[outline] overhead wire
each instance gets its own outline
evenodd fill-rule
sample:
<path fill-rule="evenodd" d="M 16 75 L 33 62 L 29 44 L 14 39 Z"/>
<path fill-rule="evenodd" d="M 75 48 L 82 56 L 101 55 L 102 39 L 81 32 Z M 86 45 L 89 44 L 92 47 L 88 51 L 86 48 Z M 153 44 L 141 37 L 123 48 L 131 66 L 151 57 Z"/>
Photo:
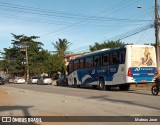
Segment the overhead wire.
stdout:
<path fill-rule="evenodd" d="M 46 15 L 45 16 L 61 17 L 65 18 L 80 19 L 95 20 L 96 17 L 96 20 L 105 21 L 109 20 L 116 21 L 149 21 L 147 20 L 138 20 L 124 19 L 114 18 L 104 17 L 106 18 L 102 17 L 87 15 L 78 14 L 70 13 L 66 13 L 64 12 L 62 13 L 51 10 L 43 10 L 38 8 L 34 9 L 30 8 L 25 8 L 27 7 L 23 6 L 22 7 L 17 5 L 11 4 L 8 5 L 8 4 L 6 3 L 4 4 L 4 2 L 1 6 L 1 10 L 4 7 L 6 7 L 5 11 L 15 12 L 20 13 L 27 14 L 25 13 L 33 14 L 37 14 L 42 16 Z M 1 3 L 3 2 L 0 2 L 0 5 Z M 102 13 L 102 12 L 103 11 L 99 12 Z M 7 4 L 7 5 L 5 5 L 6 4 Z M 18 10 L 15 10 L 16 9 Z M 20 10 L 22 11 L 19 11 Z M 56 15 L 57 14 L 59 15 Z"/>
<path fill-rule="evenodd" d="M 145 35 L 147 31 L 149 32 L 151 29 L 150 30 L 145 30 L 137 41 L 136 44 L 139 43 L 143 36 Z"/>
<path fill-rule="evenodd" d="M 145 31 L 149 29 L 154 27 L 154 23 L 153 26 L 151 23 L 150 25 L 146 25 L 138 29 L 135 29 L 131 31 L 118 36 L 111 38 L 105 40 L 108 41 L 113 41 L 111 40 L 116 41 L 121 41 L 121 40 L 129 37 L 137 34 L 143 31 Z M 84 46 L 82 51 L 80 50 L 76 52 L 84 52 L 88 50 L 88 48 L 86 49 L 84 49 Z M 101 41 L 104 42 L 106 41 Z"/>
<path fill-rule="evenodd" d="M 118 18 L 109 18 L 107 17 L 107 19 L 109 19 L 109 20 L 101 20 L 101 21 L 118 21 L 119 22 L 122 21 L 123 22 L 124 21 L 124 22 L 144 22 L 144 21 L 149 21 L 149 20 L 130 20 L 130 19 L 118 19 Z M 14 4 L 8 4 L 8 5 L 12 5 L 13 6 L 14 5 L 14 7 L 18 8 L 18 9 L 23 9 L 23 10 L 17 12 L 23 12 L 24 13 L 23 11 L 26 7 L 28 11 L 28 8 L 30 9 L 29 7 L 23 6 L 22 7 L 21 6 L 20 7 L 19 6 L 17 7 L 17 5 L 14 5 Z M 35 9 L 36 11 L 41 11 L 44 12 L 42 9 L 41 10 L 39 8 L 32 8 Z M 52 10 L 45 10 L 45 13 L 47 11 L 47 12 Z M 2 3 L 2 2 L 0 2 L 1 4 L 7 4 L 7 3 Z M 58 12 L 62 14 L 62 12 Z M 86 18 L 91 19 L 89 17 Z M 96 18 L 100 18 L 100 17 L 96 17 Z M 121 1 L 120 3 L 123 2 Z M 102 10 L 101 12 L 103 12 Z M 64 22 L 62 22 L 64 24 Z M 115 4 L 118 5 L 118 4 Z M 22 8 L 25 7 L 25 8 Z M 42 22 L 42 21 L 39 21 Z M 12 11 L 13 12 L 13 10 Z M 105 12 L 107 12 L 105 11 Z M 126 2 L 126 1 L 125 1 Z M 8 7 L 8 6 L 7 7 Z M 32 10 L 32 9 L 31 10 Z M 41 13 L 40 13 L 41 14 Z M 69 13 L 70 14 L 70 13 Z M 73 14 L 73 13 L 72 13 Z M 75 14 L 74 14 L 75 15 Z M 93 17 L 93 16 L 92 17 Z M 94 17 L 95 18 L 95 17 Z M 102 17 L 101 17 L 102 18 Z M 26 20 L 26 19 L 25 19 Z M 98 20 L 98 19 L 97 19 Z M 50 22 L 49 23 L 50 23 Z M 83 26 L 84 26 L 84 25 Z"/>
<path fill-rule="evenodd" d="M 125 27 L 126 25 L 125 24 L 121 26 L 124 26 L 122 28 L 116 27 L 114 28 L 109 28 L 112 29 L 115 33 L 115 28 L 117 29 L 121 29 Z M 126 37 L 126 38 L 133 35 L 137 34 L 137 33 L 141 31 L 136 31 L 136 33 L 133 34 Z M 98 42 L 100 43 L 104 42 L 104 39 L 102 42 Z M 109 40 L 110 39 L 111 41 L 112 38 L 107 39 Z M 120 37 L 117 39 L 122 39 Z M 135 29 L 133 29 L 134 31 L 135 32 Z M 127 33 L 130 32 L 129 30 Z M 141 15 L 141 13 L 138 14 Z M 108 27 L 107 30 L 108 32 Z M 152 21 L 154 21 L 153 19 Z M 142 25 L 141 23 L 140 25 Z M 137 18 L 137 15 L 136 16 Z M 132 17 L 133 17 L 133 16 L 132 15 Z M 114 38 L 114 37 L 113 36 L 113 38 Z M 94 45 L 94 44 L 93 43 L 93 45 Z M 86 48 L 86 50 L 87 50 L 87 49 Z"/>
<path fill-rule="evenodd" d="M 18 6 L 14 4 L 9 4 L 0 2 L 2 5 L 3 3 L 3 8 L 5 4 L 5 7 L 10 7 L 18 9 L 23 9 L 23 10 L 17 12 L 20 13 L 18 12 L 25 13 L 27 12 L 25 10 L 29 11 L 29 13 L 31 9 L 33 12 L 33 10 L 37 12 L 38 10 L 38 13 L 34 13 L 32 12 L 30 13 L 35 14 L 39 14 L 43 15 L 43 13 L 39 13 L 40 12 L 45 12 L 45 15 L 47 11 L 47 16 L 49 16 L 48 12 L 55 12 L 55 11 L 47 10 L 43 10 L 39 8 L 32 8 L 24 6 Z M 59 25 L 63 24 L 62 25 L 68 24 L 70 23 L 66 22 L 64 23 L 63 21 L 61 24 L 58 20 L 58 23 L 54 21 L 51 22 L 47 20 L 48 21 L 40 20 L 41 21 L 37 20 L 28 18 L 19 18 L 21 17 L 17 18 L 18 19 L 30 21 L 42 23 L 54 24 Z M 149 20 L 135 20 L 125 19 L 111 18 L 107 18 L 107 20 L 104 20 L 104 19 L 100 21 L 110 21 L 114 22 L 112 21 L 125 22 L 134 22 L 132 23 L 138 22 L 142 22 L 147 21 Z M 60 29 L 57 30 L 51 33 L 53 33 L 58 32 L 62 30 L 66 29 L 75 25 L 77 25 L 81 23 L 82 22 L 78 23 L 80 22 L 76 23 L 68 25 L 67 26 L 67 27 Z M 58 12 L 56 11 L 56 13 L 61 14 L 66 14 L 64 15 L 70 14 L 75 16 L 76 15 L 80 16 L 77 14 L 70 13 L 66 13 Z M 120 3 L 121 5 L 123 1 L 122 1 L 117 4 L 114 5 L 117 5 L 115 6 L 112 7 L 117 7 L 118 4 L 118 6 L 119 6 Z M 89 20 L 92 20 L 92 18 L 89 18 L 94 16 L 87 16 L 88 21 Z M 104 18 L 102 17 L 96 17 L 96 19 L 98 22 L 100 18 Z M 126 0 L 124 4 L 127 4 L 125 3 L 129 1 L 127 0 Z M 41 37 L 48 35 L 50 34 L 46 34 Z M 84 25 L 81 25 L 81 27 L 84 27 Z M 14 11 L 12 10 L 10 11 L 14 12 L 15 10 Z M 103 12 L 105 11 L 101 11 L 101 13 Z M 10 17 L 6 16 L 9 18 L 11 18 L 11 17 Z M 82 19 L 84 18 L 80 18 L 78 19 Z M 86 19 L 86 16 L 82 16 L 85 17 Z M 50 16 L 52 16 L 51 14 Z M 12 19 L 13 18 L 14 18 L 13 16 Z M 95 25 L 94 23 L 93 25 Z M 109 12 L 109 9 L 108 10 Z"/>
<path fill-rule="evenodd" d="M 92 22 L 92 23 L 96 21 L 113 21 L 117 21 L 123 23 L 129 23 L 133 22 L 133 23 L 137 22 L 139 23 L 143 22 L 147 22 L 151 20 L 138 20 L 118 18 L 115 18 L 103 17 L 107 14 L 112 14 L 116 9 L 116 11 L 121 9 L 122 7 L 122 5 L 129 6 L 127 5 L 131 5 L 137 2 L 138 1 L 127 4 L 131 0 L 125 0 L 117 3 L 109 9 L 109 8 L 106 10 L 98 12 L 98 15 L 100 16 L 94 16 L 78 14 L 62 12 L 63 11 L 57 11 L 44 9 L 31 7 L 23 6 L 18 6 L 14 4 L 8 4 L 0 2 L 1 6 L 0 4 L 1 7 L 12 8 L 12 11 L 11 9 L 9 10 L 8 8 L 8 11 L 18 13 L 18 14 L 23 13 L 36 14 L 46 16 L 56 17 L 65 18 L 72 18 L 76 20 L 78 20 L 77 19 L 81 21 L 77 21 L 79 22 L 68 24 L 70 23 L 66 22 L 67 26 L 56 30 L 52 32 L 42 35 L 41 37 L 53 34 L 58 32 L 63 31 L 69 28 L 75 28 L 75 26 L 79 27 L 81 23 L 82 25 L 83 23 L 83 27 L 85 26 L 84 23 L 85 21 Z M 44 21 L 31 20 L 31 18 L 25 19 L 27 18 L 22 17 L 21 19 L 22 19 L 29 21 L 33 21 L 42 22 Z M 50 23 L 50 22 L 46 20 L 46 23 Z M 57 22 L 57 25 L 55 20 L 55 22 L 53 21 L 57 26 L 58 24 Z M 20 19 L 21 18 L 19 16 L 18 19 Z M 17 9 L 18 10 L 13 10 L 13 9 Z M 53 13 L 55 14 L 57 15 L 53 15 Z M 60 23 L 59 21 L 59 25 L 61 25 Z M 20 10 L 22 11 L 17 11 Z M 9 18 L 11 18 L 10 16 Z M 45 21 L 44 22 L 45 24 Z M 113 30 L 113 27 L 112 28 Z"/>
<path fill-rule="evenodd" d="M 55 33 L 63 30 L 63 28 L 57 31 L 53 32 L 50 33 L 50 34 Z M 71 26 L 73 26 L 77 25 L 75 24 L 73 25 Z M 103 17 L 99 17 L 97 18 L 101 18 Z M 50 35 L 48 34 L 46 34 L 46 35 Z M 66 29 L 69 27 L 65 28 Z M 135 2 L 134 1 L 134 3 L 135 3 Z M 130 3 L 130 5 L 131 5 L 131 4 Z M 79 22 L 78 23 L 79 25 Z M 80 21 L 80 23 L 81 23 L 81 22 Z"/>
<path fill-rule="evenodd" d="M 57 30 L 49 33 L 41 36 L 42 37 L 50 35 L 56 33 L 60 31 L 62 31 L 69 28 L 76 26 L 79 24 L 86 22 L 84 21 L 86 20 L 82 20 L 80 21 L 75 23 L 71 25 Z M 104 12 L 104 11 L 103 11 L 101 11 L 97 13 L 98 15 Z M 112 7 L 115 5 L 118 5 L 116 4 L 115 3 Z M 120 2 L 118 2 L 119 5 Z M 105 9 L 105 13 L 106 11 Z M 127 0 L 125 0 L 125 1 L 126 1 Z M 122 1 L 121 0 L 121 2 L 122 2 Z M 108 10 L 109 10 L 109 9 L 108 8 Z M 99 18 L 99 17 L 98 16 L 98 18 Z M 79 26 L 78 25 L 78 27 L 79 27 Z"/>

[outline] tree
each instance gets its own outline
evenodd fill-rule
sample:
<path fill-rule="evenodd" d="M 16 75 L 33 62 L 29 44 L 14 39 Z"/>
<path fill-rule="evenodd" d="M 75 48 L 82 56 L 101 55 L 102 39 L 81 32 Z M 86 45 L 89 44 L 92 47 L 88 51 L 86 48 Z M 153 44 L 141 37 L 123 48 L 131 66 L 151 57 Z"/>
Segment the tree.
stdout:
<path fill-rule="evenodd" d="M 156 48 L 156 43 L 152 43 L 150 44 Z"/>
<path fill-rule="evenodd" d="M 53 55 L 49 53 L 48 52 L 47 57 L 48 59 L 44 62 L 47 67 L 45 68 L 46 72 L 50 73 L 48 74 L 53 74 L 59 72 L 60 71 L 61 72 L 65 72 L 66 68 L 65 66 L 64 57 L 60 57 L 60 56 L 56 54 Z"/>
<path fill-rule="evenodd" d="M 35 41 L 35 39 L 40 38 L 37 36 L 30 36 L 30 37 L 22 35 L 16 35 L 12 33 L 12 35 L 14 38 L 12 41 L 13 47 L 8 49 L 4 49 L 4 59 L 3 64 L 6 69 L 10 74 L 21 75 L 21 76 L 24 75 L 26 70 L 32 68 L 31 66 L 35 65 L 35 62 L 37 62 L 37 56 L 39 52 L 42 48 L 41 47 L 42 43 L 40 42 Z M 29 56 L 28 63 L 28 67 L 27 67 L 26 62 L 26 51 L 28 54 L 28 58 Z M 32 69 L 31 72 L 32 74 Z"/>
<path fill-rule="evenodd" d="M 32 43 L 37 44 L 44 45 L 40 42 L 38 42 L 34 40 L 40 37 L 38 36 L 29 36 L 31 37 L 27 36 L 23 35 L 25 34 L 21 35 L 16 35 L 12 33 L 11 33 L 14 38 L 14 40 L 10 40 L 14 42 L 12 42 L 13 46 L 15 46 L 19 47 L 24 45 L 24 42 Z"/>
<path fill-rule="evenodd" d="M 58 54 L 51 54 L 49 51 L 45 50 L 41 47 L 42 43 L 40 42 L 35 41 L 35 39 L 40 38 L 36 36 L 30 36 L 30 37 L 23 35 L 17 35 L 13 34 L 11 35 L 15 38 L 12 41 L 13 47 L 9 48 L 5 48 L 4 51 L 3 56 L 3 60 L 0 61 L 0 67 L 2 67 L 8 73 L 13 76 L 24 76 L 27 70 L 26 61 L 26 48 L 27 46 L 28 58 L 28 67 L 30 75 L 30 76 L 39 75 L 43 73 L 47 73 L 47 74 L 51 75 L 60 71 L 61 72 L 65 72 L 66 68 L 65 66 L 64 55 L 70 43 L 65 39 L 61 40 L 61 39 L 58 40 L 60 41 L 55 44 L 58 48 L 61 48 L 59 52 L 56 53 Z"/>
<path fill-rule="evenodd" d="M 24 74 L 25 70 L 24 63 L 25 59 L 23 55 L 19 50 L 17 47 L 12 47 L 14 48 L 4 48 L 4 52 L 3 56 L 4 54 L 4 59 L 2 64 L 6 72 L 10 74 L 21 75 L 19 74 Z"/>
<path fill-rule="evenodd" d="M 94 52 L 92 51 L 95 51 L 107 48 L 114 48 L 119 46 L 124 45 L 124 43 L 120 41 L 106 41 L 108 42 L 104 41 L 105 42 L 101 43 L 96 42 L 95 45 L 91 46 L 89 46 L 90 50 L 90 51 Z"/>
<path fill-rule="evenodd" d="M 57 43 L 51 43 L 53 44 L 55 49 L 56 49 L 57 53 L 57 58 L 56 63 L 58 63 L 54 66 L 58 69 L 59 69 L 60 72 L 65 72 L 66 70 L 65 62 L 64 57 L 67 52 L 67 50 L 69 47 L 71 43 L 69 42 L 65 39 L 58 39 L 60 40 L 55 42 Z"/>
<path fill-rule="evenodd" d="M 55 49 L 56 49 L 57 53 L 59 56 L 63 56 L 64 57 L 66 52 L 69 47 L 71 43 L 69 42 L 65 39 L 58 39 L 60 40 L 55 42 L 57 43 L 51 43 L 53 44 Z"/>

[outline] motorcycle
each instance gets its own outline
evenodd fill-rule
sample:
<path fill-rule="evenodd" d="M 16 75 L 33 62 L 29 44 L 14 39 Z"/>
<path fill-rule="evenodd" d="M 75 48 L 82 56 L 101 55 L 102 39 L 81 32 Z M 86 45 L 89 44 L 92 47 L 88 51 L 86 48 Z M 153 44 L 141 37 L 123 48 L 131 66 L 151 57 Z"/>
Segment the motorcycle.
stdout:
<path fill-rule="evenodd" d="M 152 94 L 154 95 L 158 95 L 158 94 L 160 90 L 160 78 L 156 78 L 155 82 L 151 89 Z"/>

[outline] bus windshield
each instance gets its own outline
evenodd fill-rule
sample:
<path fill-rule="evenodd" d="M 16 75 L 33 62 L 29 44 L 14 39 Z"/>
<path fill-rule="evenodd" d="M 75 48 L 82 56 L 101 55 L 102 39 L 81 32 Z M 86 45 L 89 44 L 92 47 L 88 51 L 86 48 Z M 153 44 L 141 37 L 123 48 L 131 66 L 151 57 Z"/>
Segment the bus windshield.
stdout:
<path fill-rule="evenodd" d="M 156 59 L 155 50 L 153 46 L 139 47 L 135 46 L 131 48 L 131 63 L 132 67 L 155 67 L 156 65 Z"/>

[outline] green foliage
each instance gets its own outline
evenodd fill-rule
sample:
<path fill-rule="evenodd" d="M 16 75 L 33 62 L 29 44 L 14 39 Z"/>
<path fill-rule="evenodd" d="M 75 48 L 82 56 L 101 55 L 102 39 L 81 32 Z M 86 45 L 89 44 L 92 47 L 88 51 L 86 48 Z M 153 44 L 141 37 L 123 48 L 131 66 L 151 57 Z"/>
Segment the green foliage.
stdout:
<path fill-rule="evenodd" d="M 46 50 L 45 50 L 40 46 L 44 45 L 40 42 L 35 41 L 35 39 L 40 38 L 37 36 L 30 36 L 30 37 L 22 35 L 18 35 L 12 34 L 13 38 L 14 38 L 12 41 L 13 47 L 4 49 L 4 60 L 1 60 L 0 63 L 0 67 L 5 69 L 5 71 L 9 74 L 15 75 L 22 76 L 25 74 L 27 69 L 26 64 L 26 47 L 27 45 L 28 61 L 28 65 L 30 76 L 39 75 L 43 73 L 47 73 L 50 75 L 54 73 L 60 72 L 64 72 L 66 69 L 64 58 L 64 55 L 70 43 L 65 39 L 59 39 L 59 42 L 56 42 L 55 47 L 56 48 L 57 46 L 57 54 L 52 54 Z"/>
<path fill-rule="evenodd" d="M 30 37 L 22 35 L 17 35 L 13 34 L 11 35 L 15 38 L 12 41 L 13 47 L 11 48 L 5 48 L 4 51 L 4 59 L 2 64 L 5 69 L 7 73 L 17 75 L 21 75 L 21 76 L 25 74 L 26 70 L 26 56 L 25 49 L 26 45 L 28 49 L 27 53 L 28 51 L 29 62 L 29 68 L 30 70 L 30 65 L 34 65 L 34 62 L 37 62 L 36 57 L 38 54 L 39 50 L 41 50 L 42 49 L 40 45 L 43 45 L 39 42 L 34 41 L 34 39 L 40 38 L 36 36 L 30 36 Z M 32 59 L 34 58 L 35 58 L 33 62 Z"/>
<path fill-rule="evenodd" d="M 120 41 L 106 41 L 108 42 L 104 41 L 105 42 L 101 43 L 96 42 L 95 45 L 91 46 L 89 46 L 91 52 L 92 50 L 92 52 L 95 51 L 107 48 L 112 48 L 117 47 L 123 45 L 124 45 L 124 43 Z"/>
<path fill-rule="evenodd" d="M 40 37 L 36 36 L 30 36 L 30 37 L 22 35 L 16 35 L 12 33 L 11 33 L 14 38 L 15 39 L 10 41 L 14 41 L 11 43 L 15 46 L 20 46 L 24 45 L 24 42 L 32 43 L 37 44 L 39 44 L 44 45 L 40 42 L 38 42 L 34 40 Z"/>
<path fill-rule="evenodd" d="M 151 43 L 152 46 L 156 47 L 156 43 Z"/>
<path fill-rule="evenodd" d="M 33 75 L 39 75 L 43 73 L 54 74 L 52 73 L 57 73 L 59 71 L 63 72 L 61 71 L 63 71 L 65 67 L 64 66 L 64 59 L 59 57 L 56 53 L 56 55 L 52 55 L 51 53 L 46 50 L 43 50 L 43 49 L 37 54 L 38 55 L 34 57 L 36 58 L 31 58 L 33 59 L 29 61 L 32 62 L 35 62 L 31 64 L 31 62 L 30 65 L 29 64 L 30 73 Z"/>
<path fill-rule="evenodd" d="M 3 64 L 2 64 L 5 69 L 7 73 L 17 73 L 15 74 L 23 73 L 25 72 L 24 63 L 24 56 L 19 50 L 19 48 L 15 47 L 11 48 L 8 49 L 6 48 L 3 50 L 5 51 L 4 53 L 4 57 Z"/>
<path fill-rule="evenodd" d="M 60 40 L 55 42 L 57 43 L 52 43 L 57 52 L 57 53 L 59 56 L 63 56 L 64 57 L 67 50 L 70 45 L 70 41 L 69 43 L 66 39 L 58 39 Z"/>
<path fill-rule="evenodd" d="M 69 47 L 71 43 L 69 42 L 65 39 L 59 39 L 59 40 L 55 42 L 57 43 L 52 43 L 57 52 L 57 53 L 56 57 L 57 55 L 56 59 L 58 60 L 55 60 L 55 70 L 62 72 L 65 72 L 66 71 L 65 60 L 64 62 L 64 57 L 67 52 L 67 50 Z"/>

